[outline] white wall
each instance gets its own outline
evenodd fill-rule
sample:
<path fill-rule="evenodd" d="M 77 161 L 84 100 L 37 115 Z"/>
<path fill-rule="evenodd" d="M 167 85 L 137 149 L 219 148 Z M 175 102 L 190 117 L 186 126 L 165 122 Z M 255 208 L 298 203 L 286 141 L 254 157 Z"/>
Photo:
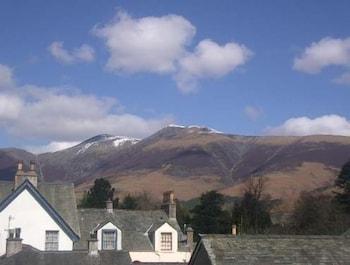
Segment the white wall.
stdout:
<path fill-rule="evenodd" d="M 0 256 L 6 253 L 6 239 L 8 235 L 7 229 L 10 228 L 21 228 L 21 238 L 23 239 L 22 243 L 30 245 L 40 250 L 45 250 L 45 230 L 54 230 L 59 231 L 59 250 L 73 250 L 73 242 L 58 225 L 31 195 L 27 190 L 25 190 L 20 194 L 4 209 L 0 213 Z M 10 222 L 10 227 L 9 226 L 9 216 L 13 217 Z"/>
<path fill-rule="evenodd" d="M 120 229 L 115 226 L 115 225 L 110 222 L 106 224 L 101 228 L 97 231 L 98 246 L 98 250 L 102 250 L 102 231 L 103 229 L 116 230 L 117 232 L 117 250 L 121 250 L 122 248 L 122 234 Z"/>
<path fill-rule="evenodd" d="M 154 240 L 155 244 L 154 243 L 155 251 L 157 252 L 161 252 L 161 233 L 172 233 L 172 250 L 166 252 L 177 252 L 178 248 L 178 234 L 176 230 L 171 226 L 167 223 L 164 223 L 163 225 L 156 230 L 154 234 L 155 238 Z"/>

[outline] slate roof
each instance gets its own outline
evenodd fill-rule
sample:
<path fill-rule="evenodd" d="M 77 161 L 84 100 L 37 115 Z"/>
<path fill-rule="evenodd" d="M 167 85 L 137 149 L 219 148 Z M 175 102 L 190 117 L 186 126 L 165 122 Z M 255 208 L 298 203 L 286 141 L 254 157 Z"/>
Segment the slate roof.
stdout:
<path fill-rule="evenodd" d="M 243 264 L 247 265 L 292 264 L 296 264 L 300 265 L 307 264 L 341 265 L 350 264 L 350 237 L 344 236 L 243 236 L 221 235 L 203 235 L 201 241 L 197 245 L 189 264 L 199 264 L 195 262 L 199 255 L 198 253 L 208 255 L 210 262 L 204 264 L 219 265 L 226 265 Z"/>
<path fill-rule="evenodd" d="M 80 234 L 79 224 L 76 205 L 76 199 L 74 191 L 74 184 L 70 183 L 53 183 L 39 182 L 37 188 L 40 193 L 47 201 L 51 205 L 79 237 Z M 10 181 L 0 181 L 0 202 L 13 192 L 14 183 Z"/>
<path fill-rule="evenodd" d="M 7 258 L 4 256 L 1 258 L 0 256 L 0 264 L 5 265 L 71 265 L 109 265 L 113 264 L 124 265 L 130 265 L 132 264 L 130 256 L 127 251 L 105 251 L 99 252 L 99 256 L 92 256 L 88 255 L 87 251 L 58 251 L 56 252 L 40 251 L 28 246 L 23 249 L 22 251 L 12 256 Z"/>
<path fill-rule="evenodd" d="M 130 210 L 114 210 L 113 213 L 109 213 L 104 209 L 79 209 L 78 212 L 81 236 L 81 240 L 74 245 L 75 249 L 87 249 L 87 240 L 94 229 L 100 226 L 100 224 L 104 223 L 108 220 L 119 228 L 122 232 L 122 248 L 131 251 L 153 251 L 153 246 L 151 240 L 146 232 L 152 229 L 152 226 L 161 224 L 168 223 L 178 231 L 179 236 L 179 240 L 182 238 L 183 234 L 176 220 L 169 219 L 165 212 L 161 210 L 146 211 Z"/>

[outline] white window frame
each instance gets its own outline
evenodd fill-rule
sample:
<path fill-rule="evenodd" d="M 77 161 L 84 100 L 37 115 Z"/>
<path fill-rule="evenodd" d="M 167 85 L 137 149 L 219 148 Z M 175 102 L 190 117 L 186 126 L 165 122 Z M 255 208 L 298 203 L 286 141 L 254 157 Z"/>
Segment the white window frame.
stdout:
<path fill-rule="evenodd" d="M 116 250 L 117 248 L 117 230 L 115 229 L 102 229 L 102 235 L 101 239 L 102 237 L 101 248 L 103 250 Z M 112 233 L 114 234 L 114 246 L 113 248 L 111 247 L 107 247 L 109 246 L 105 245 L 105 233 Z M 112 242 L 113 242 L 113 241 L 109 241 Z"/>
<path fill-rule="evenodd" d="M 57 230 L 46 230 L 45 233 L 45 251 L 58 251 L 59 249 L 59 231 Z M 57 241 L 56 239 L 55 241 L 56 237 L 55 239 L 52 235 L 54 234 L 57 235 Z M 51 233 L 51 238 L 48 238 L 49 233 Z"/>
<path fill-rule="evenodd" d="M 161 232 L 160 237 L 160 247 L 161 251 L 172 251 L 173 249 L 172 238 L 173 240 L 173 233 L 169 232 Z"/>

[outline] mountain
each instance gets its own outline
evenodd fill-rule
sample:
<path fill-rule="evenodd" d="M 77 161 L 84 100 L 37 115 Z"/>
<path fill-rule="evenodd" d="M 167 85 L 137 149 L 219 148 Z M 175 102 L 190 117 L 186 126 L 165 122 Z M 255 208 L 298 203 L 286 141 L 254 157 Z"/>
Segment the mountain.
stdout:
<path fill-rule="evenodd" d="M 202 192 L 212 189 L 216 189 L 227 195 L 235 196 L 239 194 L 245 181 L 251 176 L 264 176 L 268 178 L 267 191 L 275 198 L 283 198 L 287 201 L 293 201 L 302 190 L 326 190 L 332 187 L 336 176 L 341 166 L 350 159 L 350 137 L 338 136 L 323 136 L 319 135 L 299 137 L 265 136 L 245 136 L 225 134 L 206 127 L 194 126 L 187 127 L 171 125 L 142 140 L 108 135 L 100 135 L 87 140 L 76 146 L 58 152 L 41 154 L 36 157 L 41 169 L 44 179 L 48 181 L 72 181 L 76 183 L 78 195 L 91 186 L 96 177 L 107 177 L 121 194 L 144 191 L 148 191 L 159 197 L 164 190 L 174 189 L 179 199 L 189 199 L 199 196 Z M 0 170 L 10 171 L 14 172 L 16 160 L 20 159 L 27 160 L 35 155 L 16 149 L 16 156 L 7 149 L 0 152 Z"/>

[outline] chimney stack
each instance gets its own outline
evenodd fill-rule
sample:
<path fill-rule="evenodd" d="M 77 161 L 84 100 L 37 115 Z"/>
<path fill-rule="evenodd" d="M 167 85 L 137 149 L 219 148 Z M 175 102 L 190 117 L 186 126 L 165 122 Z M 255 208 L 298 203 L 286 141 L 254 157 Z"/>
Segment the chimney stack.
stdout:
<path fill-rule="evenodd" d="M 90 238 L 88 240 L 88 254 L 92 256 L 97 256 L 98 254 L 98 243 L 97 234 L 95 233 L 91 234 L 90 233 Z"/>
<path fill-rule="evenodd" d="M 232 226 L 232 235 L 236 236 L 237 234 L 237 227 L 234 223 Z"/>
<path fill-rule="evenodd" d="M 30 171 L 35 171 L 35 163 L 32 159 L 30 162 Z"/>
<path fill-rule="evenodd" d="M 168 191 L 163 193 L 163 202 L 161 207 L 167 214 L 170 219 L 176 219 L 176 204 L 173 191 Z"/>
<path fill-rule="evenodd" d="M 38 182 L 38 178 L 37 174 L 35 170 L 35 163 L 34 161 L 30 161 L 30 170 L 27 172 L 25 172 L 23 166 L 24 166 L 23 161 L 18 161 L 18 166 L 16 174 L 15 179 L 14 187 L 15 189 L 20 185 L 26 180 L 29 180 L 35 188 L 36 187 L 37 187 Z"/>
<path fill-rule="evenodd" d="M 21 251 L 22 249 L 22 240 L 20 237 L 21 229 L 19 228 L 15 228 L 17 229 L 11 229 L 10 228 L 8 237 L 6 241 L 6 257 L 9 257 Z"/>
<path fill-rule="evenodd" d="M 21 160 L 18 161 L 18 165 L 17 169 L 18 171 L 22 171 L 23 169 L 23 161 Z"/>
<path fill-rule="evenodd" d="M 186 230 L 187 238 L 187 245 L 189 248 L 192 253 L 193 247 L 193 230 L 189 225 Z"/>
<path fill-rule="evenodd" d="M 109 199 L 109 200 L 106 201 L 106 209 L 108 213 L 113 213 L 113 201 Z"/>

